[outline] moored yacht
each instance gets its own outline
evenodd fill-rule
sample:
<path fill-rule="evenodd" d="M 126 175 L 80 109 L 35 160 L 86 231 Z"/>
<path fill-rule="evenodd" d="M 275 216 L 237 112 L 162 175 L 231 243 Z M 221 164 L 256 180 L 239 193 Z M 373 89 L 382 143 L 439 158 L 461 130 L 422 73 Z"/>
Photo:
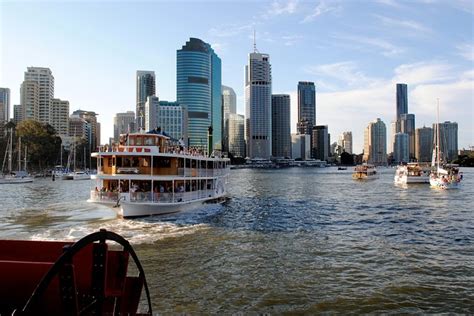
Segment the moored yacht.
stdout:
<path fill-rule="evenodd" d="M 112 206 L 119 206 L 119 215 L 126 217 L 133 217 L 171 213 L 192 209 L 211 201 L 223 201 L 227 194 L 226 184 L 230 166 L 230 160 L 226 158 L 208 156 L 203 152 L 195 148 L 187 148 L 176 144 L 167 136 L 157 132 L 151 131 L 147 133 L 137 133 L 121 135 L 119 145 L 110 147 L 106 146 L 99 148 L 99 152 L 91 154 L 97 159 L 97 175 L 93 175 L 92 189 L 89 201 Z"/>
<path fill-rule="evenodd" d="M 13 129 L 8 130 L 9 136 L 7 143 L 7 148 L 5 153 L 5 157 L 2 166 L 2 173 L 0 176 L 0 184 L 13 184 L 28 183 L 33 182 L 33 178 L 28 174 L 26 166 L 27 162 L 27 157 L 26 146 L 25 148 L 24 165 L 23 170 L 21 170 L 22 166 L 21 153 L 21 136 L 18 140 L 18 171 L 12 171 L 13 147 Z M 7 164 L 8 173 L 3 173 L 3 169 L 6 163 Z"/>
<path fill-rule="evenodd" d="M 354 169 L 354 173 L 353 171 L 352 178 L 355 180 L 373 180 L 378 178 L 378 176 L 377 171 L 375 165 L 365 163 L 361 165 L 357 165 Z"/>
<path fill-rule="evenodd" d="M 412 163 L 402 164 L 397 167 L 394 178 L 394 183 L 402 185 L 408 184 L 421 183 L 429 183 L 430 167 L 427 165 L 414 162 Z"/>

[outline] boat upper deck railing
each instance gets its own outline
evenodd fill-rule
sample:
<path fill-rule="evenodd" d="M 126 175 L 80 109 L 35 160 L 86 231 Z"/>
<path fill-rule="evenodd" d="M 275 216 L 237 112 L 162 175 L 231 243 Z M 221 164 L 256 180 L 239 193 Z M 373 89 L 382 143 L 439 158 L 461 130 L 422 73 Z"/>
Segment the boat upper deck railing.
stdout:
<path fill-rule="evenodd" d="M 207 152 L 195 147 L 189 147 L 191 148 L 176 146 L 167 146 L 163 147 L 157 146 L 133 146 L 115 145 L 113 146 L 106 145 L 102 146 L 99 146 L 98 151 L 99 154 L 108 153 L 112 153 L 117 154 L 122 153 L 126 154 L 129 153 L 133 153 L 156 154 L 161 153 L 179 155 L 189 156 L 191 157 L 208 158 Z M 220 157 L 214 157 L 217 158 L 222 158 Z M 219 155 L 223 157 L 223 155 Z"/>

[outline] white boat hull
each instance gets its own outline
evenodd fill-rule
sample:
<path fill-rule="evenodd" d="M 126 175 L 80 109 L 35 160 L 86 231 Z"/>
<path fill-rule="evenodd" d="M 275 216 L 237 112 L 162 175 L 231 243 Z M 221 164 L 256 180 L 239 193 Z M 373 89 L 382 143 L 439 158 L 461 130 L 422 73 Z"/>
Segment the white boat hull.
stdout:
<path fill-rule="evenodd" d="M 432 188 L 441 189 L 456 189 L 460 187 L 462 182 L 454 180 L 450 181 L 443 181 L 443 180 L 439 178 L 431 177 L 429 183 L 430 181 L 430 185 Z"/>
<path fill-rule="evenodd" d="M 214 201 L 220 201 L 224 199 L 225 195 L 215 197 L 189 201 L 185 202 L 169 203 L 147 203 L 125 202 L 120 202 L 119 215 L 125 218 L 142 217 L 144 216 L 159 215 L 188 211 L 199 207 L 206 203 Z"/>
<path fill-rule="evenodd" d="M 401 184 L 399 185 L 410 184 L 421 184 L 428 183 L 430 182 L 429 177 L 430 176 L 395 176 L 394 179 L 395 184 Z"/>
<path fill-rule="evenodd" d="M 8 177 L 6 178 L 0 178 L 0 184 L 14 184 L 29 183 L 33 182 L 33 178 L 29 177 L 22 177 L 24 178 L 17 177 L 19 178 L 13 177 Z"/>

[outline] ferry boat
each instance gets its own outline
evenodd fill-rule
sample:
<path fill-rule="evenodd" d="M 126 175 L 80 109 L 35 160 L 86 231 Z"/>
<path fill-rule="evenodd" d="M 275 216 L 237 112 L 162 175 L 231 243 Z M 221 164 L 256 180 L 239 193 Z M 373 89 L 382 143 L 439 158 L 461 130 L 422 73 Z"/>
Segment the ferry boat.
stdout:
<path fill-rule="evenodd" d="M 394 178 L 394 183 L 401 185 L 419 183 L 429 183 L 430 168 L 428 165 L 424 165 L 419 163 L 408 163 L 406 164 L 397 166 Z"/>
<path fill-rule="evenodd" d="M 106 146 L 100 147 L 98 152 L 92 154 L 97 160 L 97 174 L 92 176 L 94 188 L 91 190 L 89 202 L 99 203 L 119 207 L 119 215 L 125 218 L 172 213 L 193 209 L 204 203 L 224 201 L 227 194 L 226 184 L 230 168 L 230 160 L 226 158 L 208 156 L 202 151 L 195 148 L 187 148 L 175 142 L 168 136 L 156 131 L 151 131 L 146 133 L 137 133 L 121 135 L 119 144 L 115 146 Z"/>
<path fill-rule="evenodd" d="M 378 178 L 378 176 L 377 171 L 375 165 L 365 163 L 361 165 L 357 165 L 354 169 L 354 173 L 353 171 L 352 178 L 355 180 L 373 180 Z"/>

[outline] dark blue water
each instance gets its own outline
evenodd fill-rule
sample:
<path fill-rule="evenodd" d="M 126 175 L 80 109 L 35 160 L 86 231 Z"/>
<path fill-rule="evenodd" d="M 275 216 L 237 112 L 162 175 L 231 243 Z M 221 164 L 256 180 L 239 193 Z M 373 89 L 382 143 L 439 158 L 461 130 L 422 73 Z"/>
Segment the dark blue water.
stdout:
<path fill-rule="evenodd" d="M 71 182 L 60 184 L 45 180 L 15 191 L 1 190 L 1 197 L 6 201 L 0 214 L 5 219 L 0 226 L 2 238 L 76 239 L 101 227 L 121 233 L 134 244 L 147 273 L 155 311 L 163 313 L 222 314 L 236 313 L 311 314 L 324 312 L 355 313 L 474 313 L 474 170 L 464 169 L 464 183 L 460 190 L 444 191 L 430 189 L 429 185 L 416 185 L 406 188 L 393 186 L 393 169 L 383 169 L 380 179 L 369 182 L 356 182 L 351 179 L 350 171 L 338 171 L 334 168 L 318 169 L 293 168 L 272 170 L 233 170 L 229 184 L 231 199 L 224 205 L 211 205 L 192 212 L 137 220 L 118 220 L 112 210 L 85 203 L 89 183 Z M 12 194 L 25 195 L 25 202 Z"/>

